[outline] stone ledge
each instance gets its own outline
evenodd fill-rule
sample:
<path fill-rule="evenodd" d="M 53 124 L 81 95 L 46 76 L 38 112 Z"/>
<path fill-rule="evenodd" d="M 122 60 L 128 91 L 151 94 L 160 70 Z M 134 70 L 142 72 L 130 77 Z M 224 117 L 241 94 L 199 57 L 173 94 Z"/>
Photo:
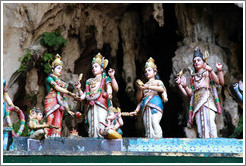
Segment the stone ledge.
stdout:
<path fill-rule="evenodd" d="M 220 138 L 212 139 L 199 139 L 177 138 L 162 138 L 158 139 L 148 138 L 126 138 L 114 140 L 102 139 L 83 137 L 77 137 L 73 138 L 63 137 L 52 138 L 43 140 L 38 140 L 30 139 L 27 137 L 14 137 L 10 143 L 9 149 L 5 149 L 3 154 L 6 156 L 24 156 L 28 155 L 35 156 L 33 155 L 66 156 L 97 156 L 95 155 L 103 156 L 107 155 L 122 156 L 179 156 L 216 157 L 243 157 L 243 140 L 241 139 Z"/>
<path fill-rule="evenodd" d="M 118 151 L 106 152 L 100 151 L 102 152 L 97 151 L 85 152 L 68 152 L 70 153 L 65 152 L 47 151 L 21 151 L 6 151 L 2 154 L 5 156 L 17 156 L 21 157 L 30 156 L 70 156 L 68 157 L 75 156 L 127 156 L 158 156 L 162 157 L 167 156 L 188 157 L 232 157 L 241 158 L 243 157 L 243 153 L 197 153 L 199 152 L 193 153 L 188 153 L 176 152 L 178 153 L 170 152 L 122 152 Z"/>

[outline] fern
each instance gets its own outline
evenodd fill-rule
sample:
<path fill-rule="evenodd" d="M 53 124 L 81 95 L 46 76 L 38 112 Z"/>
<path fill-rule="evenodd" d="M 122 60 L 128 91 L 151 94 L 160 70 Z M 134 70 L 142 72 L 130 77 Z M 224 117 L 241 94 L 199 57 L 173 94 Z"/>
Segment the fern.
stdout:
<path fill-rule="evenodd" d="M 27 48 L 26 53 L 23 57 L 21 57 L 17 60 L 21 62 L 19 69 L 16 71 L 21 72 L 26 72 L 27 70 L 27 66 L 29 62 L 29 61 L 33 59 L 32 54 L 32 52 L 28 49 Z"/>
<path fill-rule="evenodd" d="M 65 45 L 66 45 L 67 41 L 66 39 L 62 37 L 59 31 L 54 31 L 56 32 L 44 32 L 43 34 L 43 38 L 41 40 L 41 44 L 42 44 L 46 47 L 54 49 L 56 51 Z"/>

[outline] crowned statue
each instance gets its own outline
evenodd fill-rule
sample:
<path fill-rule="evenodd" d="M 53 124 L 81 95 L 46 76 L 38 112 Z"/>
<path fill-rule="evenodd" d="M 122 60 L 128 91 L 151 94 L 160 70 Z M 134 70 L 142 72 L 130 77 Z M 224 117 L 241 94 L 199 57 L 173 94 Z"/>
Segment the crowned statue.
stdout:
<path fill-rule="evenodd" d="M 52 71 L 46 80 L 46 86 L 48 93 L 46 97 L 45 98 L 45 112 L 47 119 L 47 124 L 59 127 L 58 129 L 56 128 L 48 128 L 47 130 L 48 134 L 48 137 L 60 137 L 61 135 L 62 126 L 63 112 L 65 109 L 70 115 L 74 115 L 74 113 L 70 110 L 67 102 L 66 101 L 66 96 L 67 94 L 75 98 L 76 98 L 76 95 L 67 90 L 68 84 L 63 81 L 59 78 L 61 76 L 63 67 L 63 63 L 59 54 L 57 54 L 54 61 L 53 62 L 51 67 Z"/>
<path fill-rule="evenodd" d="M 141 110 L 143 115 L 143 121 L 145 129 L 145 136 L 148 138 L 162 138 L 163 136 L 162 127 L 161 129 L 160 123 L 162 116 L 164 108 L 163 103 L 168 101 L 166 89 L 163 82 L 160 79 L 157 73 L 157 67 L 153 58 L 151 56 L 147 61 L 145 65 L 145 75 L 148 80 L 145 84 L 140 80 L 136 81 L 138 87 L 137 98 L 138 101 L 141 101 L 138 105 L 135 111 L 129 113 L 132 115 L 136 115 L 139 110 Z"/>
<path fill-rule="evenodd" d="M 215 84 L 220 85 L 224 85 L 224 80 L 222 68 L 222 63 L 216 63 L 216 65 L 218 76 L 214 71 L 207 63 L 207 61 L 209 54 L 206 50 L 204 55 L 197 46 L 194 50 L 193 59 L 193 65 L 195 69 L 195 73 L 191 73 L 190 84 L 191 88 L 187 86 L 185 76 L 181 74 L 176 78 L 176 82 L 183 95 L 190 98 L 190 103 L 189 118 L 188 127 L 190 128 L 193 124 L 194 118 L 197 125 L 198 134 L 199 138 L 217 138 L 217 129 L 215 121 L 216 113 L 222 114 L 221 108 Z"/>
<path fill-rule="evenodd" d="M 106 75 L 106 74 L 105 70 L 108 64 L 108 60 L 103 57 L 99 52 L 93 59 L 92 62 L 92 72 L 94 76 L 94 78 L 89 78 L 91 79 L 86 80 L 86 86 L 85 91 L 84 93 L 81 89 L 81 85 L 79 81 L 77 82 L 76 87 L 79 92 L 80 100 L 82 100 L 86 99 L 87 103 L 87 120 L 89 125 L 89 129 L 88 131 L 89 137 L 93 137 L 98 138 L 103 137 L 100 133 L 99 131 L 104 129 L 105 126 L 101 123 L 105 123 L 109 108 L 112 107 L 112 81 L 110 77 Z M 117 85 L 118 89 L 118 85 L 116 81 L 115 81 Z"/>

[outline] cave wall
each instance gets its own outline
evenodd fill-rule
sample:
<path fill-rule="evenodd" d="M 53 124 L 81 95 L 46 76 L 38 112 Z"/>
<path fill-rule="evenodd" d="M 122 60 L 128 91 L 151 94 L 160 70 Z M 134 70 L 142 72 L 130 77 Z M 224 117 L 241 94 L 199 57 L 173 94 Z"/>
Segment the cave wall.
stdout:
<path fill-rule="evenodd" d="M 215 62 L 220 61 L 224 66 L 225 84 L 224 88 L 218 87 L 224 111 L 230 115 L 233 126 L 237 126 L 242 104 L 237 101 L 230 88 L 232 84 L 243 78 L 242 50 L 243 42 L 242 8 L 234 4 L 134 4 L 130 3 L 118 4 L 48 3 L 19 3 L 3 3 L 3 77 L 6 79 L 10 95 L 16 105 L 22 109 L 27 117 L 29 109 L 35 106 L 42 108 L 46 91 L 44 84 L 45 75 L 35 67 L 39 63 L 38 59 L 48 50 L 39 44 L 39 37 L 45 32 L 53 32 L 59 29 L 63 37 L 67 40 L 67 45 L 61 49 L 62 59 L 65 65 L 61 79 L 70 84 L 70 90 L 75 92 L 73 85 L 79 74 L 83 72 L 82 86 L 86 85 L 85 80 L 92 77 L 91 68 L 91 59 L 99 52 L 109 60 L 109 67 L 116 69 L 116 78 L 120 87 L 119 93 L 114 94 L 113 103 L 124 111 L 133 111 L 137 104 L 135 98 L 136 90 L 135 81 L 138 77 L 144 81 L 144 64 L 151 55 L 155 60 L 158 67 L 158 73 L 166 86 L 169 98 L 169 102 L 164 105 L 165 109 L 161 124 L 165 137 L 195 137 L 195 131 L 186 128 L 187 114 L 187 101 L 178 91 L 173 78 L 180 69 L 185 70 L 185 76 L 189 74 L 187 69 L 191 63 L 194 46 L 200 46 L 203 52 L 206 48 L 210 53 L 209 63 L 215 70 Z M 125 124 L 122 128 L 125 137 L 143 136 L 143 127 L 140 114 L 136 117 L 123 117 Z M 16 72 L 20 64 L 18 59 L 24 55 L 27 48 L 35 52 L 33 66 L 26 74 Z M 65 117 L 63 134 L 67 137 L 73 128 L 77 128 L 82 136 L 86 136 L 84 122 Z M 84 111 L 85 104 L 76 102 L 71 98 L 67 98 L 72 110 Z M 221 130 L 226 127 L 225 116 L 217 116 L 218 129 Z M 25 98 L 29 95 L 35 98 Z M 222 132 L 219 136 L 223 136 Z"/>

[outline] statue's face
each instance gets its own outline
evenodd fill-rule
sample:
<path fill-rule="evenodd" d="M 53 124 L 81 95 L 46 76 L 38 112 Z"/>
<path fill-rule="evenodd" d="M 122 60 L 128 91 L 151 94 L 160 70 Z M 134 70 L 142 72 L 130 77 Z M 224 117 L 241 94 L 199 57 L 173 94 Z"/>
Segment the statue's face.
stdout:
<path fill-rule="evenodd" d="M 36 118 L 36 114 L 37 115 L 35 111 L 32 111 L 29 115 L 30 120 L 31 119 Z"/>
<path fill-rule="evenodd" d="M 148 79 L 154 78 L 156 74 L 156 72 L 154 71 L 155 70 L 150 67 L 149 67 L 145 69 L 145 75 L 147 78 Z"/>
<path fill-rule="evenodd" d="M 42 120 L 43 116 L 41 112 L 37 114 L 37 119 L 38 121 Z"/>
<path fill-rule="evenodd" d="M 103 70 L 101 66 L 97 63 L 94 63 L 92 66 L 92 72 L 94 76 L 101 74 L 102 74 Z"/>
<path fill-rule="evenodd" d="M 204 67 L 204 61 L 199 57 L 197 57 L 193 59 L 193 63 L 196 70 L 198 70 Z"/>
<path fill-rule="evenodd" d="M 56 66 L 53 72 L 53 74 L 54 74 L 59 77 L 61 75 L 63 67 L 59 65 L 57 66 Z"/>

